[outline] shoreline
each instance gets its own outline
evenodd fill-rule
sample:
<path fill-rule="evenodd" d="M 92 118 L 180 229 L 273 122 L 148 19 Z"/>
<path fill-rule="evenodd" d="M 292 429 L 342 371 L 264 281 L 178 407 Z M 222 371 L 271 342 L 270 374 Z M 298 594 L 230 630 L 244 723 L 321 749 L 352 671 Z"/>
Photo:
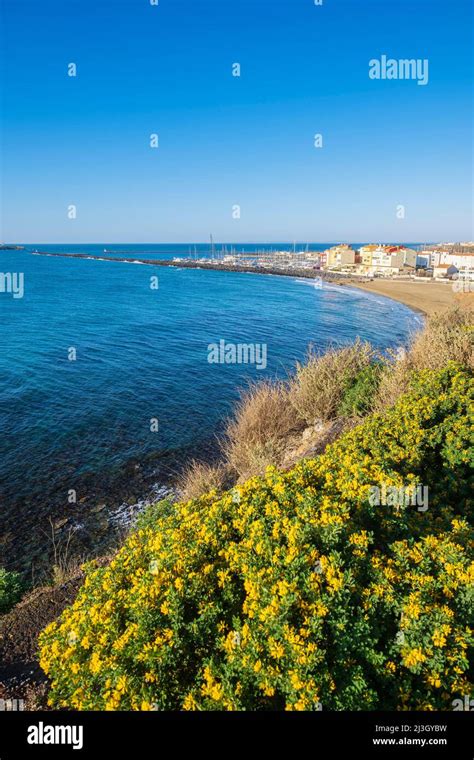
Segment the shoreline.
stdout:
<path fill-rule="evenodd" d="M 74 510 L 69 503 L 66 509 L 57 487 L 49 505 L 52 509 L 44 511 L 42 518 L 52 517 L 60 539 L 70 530 L 74 531 L 75 544 L 79 544 L 87 554 L 113 542 L 120 531 L 140 509 L 155 500 L 157 491 L 170 493 L 175 489 L 178 474 L 192 458 L 201 458 L 204 452 L 202 442 L 175 451 L 163 452 L 138 460 L 131 460 L 120 467 L 117 472 L 107 472 L 104 481 L 104 473 L 87 473 L 80 480 L 81 501 Z M 433 313 L 444 295 L 444 308 L 455 303 L 455 294 L 449 284 L 386 280 L 360 280 L 336 273 L 304 269 L 278 269 L 250 266 L 232 266 L 222 263 L 158 260 L 117 257 L 111 258 L 99 255 L 24 251 L 33 255 L 88 259 L 120 263 L 142 263 L 151 266 L 213 270 L 289 277 L 293 279 L 314 280 L 319 277 L 328 284 L 361 290 L 404 304 L 415 313 L 424 316 Z M 5 564 L 19 569 L 23 562 L 17 563 L 11 558 L 17 556 L 26 522 L 32 534 L 37 527 L 33 518 L 38 511 L 27 509 L 27 518 L 22 525 L 22 531 L 17 531 L 13 517 L 16 510 L 10 508 L 5 516 L 5 528 L 10 532 L 10 540 L 1 548 Z M 41 542 L 37 545 L 30 541 L 27 554 L 41 574 L 46 546 Z M 13 499 L 10 506 L 19 510 L 40 496 L 36 494 L 32 497 Z M 203 460 L 212 462 L 218 456 L 215 447 L 208 442 Z"/>
<path fill-rule="evenodd" d="M 430 316 L 443 311 L 455 305 L 458 301 L 452 287 L 452 283 L 432 282 L 423 282 L 407 280 L 376 279 L 364 282 L 356 282 L 352 280 L 348 280 L 343 284 L 349 287 L 353 287 L 394 300 L 425 316 Z M 466 300 L 473 294 L 463 294 Z"/>
<path fill-rule="evenodd" d="M 174 491 L 180 473 L 194 457 L 211 463 L 219 457 L 213 436 L 209 441 L 195 442 L 188 446 L 127 461 L 116 470 L 112 467 L 104 472 L 88 472 L 76 477 L 76 485 L 81 497 L 75 506 L 64 502 L 64 489 L 60 479 L 55 484 L 45 507 L 34 507 L 41 499 L 41 493 L 19 494 L 0 493 L 7 505 L 3 521 L 8 540 L 0 549 L 3 563 L 11 569 L 24 570 L 25 561 L 34 564 L 36 574 L 41 575 L 45 565 L 50 565 L 51 542 L 48 538 L 38 540 L 38 525 L 47 525 L 51 516 L 58 541 L 65 541 L 70 530 L 74 535 L 74 549 L 90 555 L 114 542 L 124 525 L 148 503 L 156 502 L 156 492 Z M 120 263 L 141 263 L 153 266 L 215 270 L 279 276 L 305 280 L 309 284 L 321 275 L 322 280 L 332 285 L 351 286 L 355 284 L 344 276 L 316 272 L 312 270 L 286 270 L 249 266 L 232 267 L 227 264 L 141 259 L 126 257 L 108 257 L 97 254 L 56 253 L 45 251 L 22 251 L 34 255 L 88 259 Z M 17 524 L 17 514 L 24 514 L 20 530 Z M 25 530 L 30 537 L 22 551 Z"/>
<path fill-rule="evenodd" d="M 36 581 L 46 578 L 54 561 L 51 534 L 53 529 L 57 545 L 63 548 L 70 542 L 72 555 L 91 558 L 103 555 L 110 551 L 127 531 L 140 513 L 150 505 L 164 498 L 172 498 L 176 495 L 180 476 L 191 460 L 202 457 L 209 463 L 215 463 L 219 457 L 214 435 L 191 444 L 132 458 L 115 467 L 94 470 L 75 476 L 75 487 L 80 498 L 71 504 L 63 497 L 71 476 L 63 476 L 44 500 L 40 488 L 26 496 L 22 493 L 16 497 L 6 492 L 0 493 L 4 507 L 0 531 L 0 537 L 8 537 L 0 546 L 0 566 L 17 571 L 27 577 L 33 570 Z"/>
<path fill-rule="evenodd" d="M 32 255 L 87 259 L 111 262 L 141 264 L 151 266 L 172 267 L 178 269 L 194 269 L 270 275 L 286 277 L 310 279 L 320 278 L 330 283 L 348 287 L 353 287 L 394 300 L 425 316 L 434 314 L 455 305 L 461 297 L 465 300 L 473 299 L 473 293 L 455 294 L 451 282 L 402 280 L 362 277 L 352 277 L 346 273 L 342 273 L 303 269 L 285 269 L 246 265 L 237 265 L 185 260 L 178 261 L 158 259 L 142 259 L 135 257 L 111 257 L 82 253 L 59 253 L 43 251 L 23 251 Z"/>

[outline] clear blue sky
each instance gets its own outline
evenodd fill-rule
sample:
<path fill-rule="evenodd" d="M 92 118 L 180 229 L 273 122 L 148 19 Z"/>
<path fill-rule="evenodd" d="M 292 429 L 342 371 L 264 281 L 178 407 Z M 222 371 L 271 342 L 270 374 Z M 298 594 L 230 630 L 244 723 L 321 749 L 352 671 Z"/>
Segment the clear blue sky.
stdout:
<path fill-rule="evenodd" d="M 3 10 L 1 50 L 4 112 L 1 156 L 3 167 L 2 240 L 34 242 L 178 242 L 207 240 L 211 231 L 217 241 L 449 240 L 472 239 L 472 8 L 470 0 L 325 0 L 320 8 L 311 0 L 159 0 L 158 8 L 143 0 L 0 0 Z M 429 59 L 429 83 L 368 79 L 369 60 L 385 54 L 393 58 Z M 159 133 L 159 149 L 149 148 L 149 134 Z M 313 147 L 313 134 L 323 133 L 323 149 Z M 67 77 L 67 64 L 77 64 L 77 78 Z M 68 205 L 77 205 L 77 219 L 67 219 Z M 241 63 L 241 78 L 232 77 L 232 63 Z M 241 219 L 232 219 L 232 205 L 241 205 Z M 396 218 L 397 204 L 405 205 L 405 219 Z"/>

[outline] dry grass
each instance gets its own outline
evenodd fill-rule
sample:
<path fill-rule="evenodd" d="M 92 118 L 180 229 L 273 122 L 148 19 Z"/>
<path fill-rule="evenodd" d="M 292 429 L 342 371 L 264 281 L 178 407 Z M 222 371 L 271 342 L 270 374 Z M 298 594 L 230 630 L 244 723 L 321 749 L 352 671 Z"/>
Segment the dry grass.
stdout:
<path fill-rule="evenodd" d="M 178 485 L 182 499 L 186 501 L 197 498 L 215 489 L 219 494 L 224 490 L 229 480 L 229 468 L 224 464 L 213 465 L 193 460 L 184 472 L 181 477 Z"/>
<path fill-rule="evenodd" d="M 342 348 L 329 348 L 325 354 L 317 354 L 310 352 L 306 364 L 297 366 L 296 376 L 291 383 L 291 402 L 300 418 L 306 423 L 311 425 L 319 421 L 325 421 L 335 418 L 345 390 L 349 384 L 364 367 L 368 366 L 374 356 L 373 347 L 357 338 L 352 345 Z"/>
<path fill-rule="evenodd" d="M 474 312 L 467 308 L 457 306 L 440 314 L 435 315 L 429 318 L 423 330 L 413 338 L 408 357 L 410 367 L 414 369 L 439 369 L 446 365 L 448 361 L 452 360 L 469 367 L 474 368 L 473 339 Z"/>
<path fill-rule="evenodd" d="M 50 527 L 50 538 L 51 542 L 53 559 L 51 569 L 51 581 L 53 586 L 61 586 L 80 573 L 81 566 L 85 560 L 85 556 L 78 556 L 73 553 L 71 544 L 74 536 L 74 529 L 70 528 L 65 535 L 61 536 L 55 528 L 53 520 L 50 516 L 48 520 Z"/>
<path fill-rule="evenodd" d="M 422 330 L 413 336 L 408 350 L 403 356 L 390 351 L 374 403 L 375 412 L 394 405 L 400 395 L 407 391 L 411 370 L 434 369 L 441 369 L 451 360 L 474 369 L 473 338 L 474 311 L 466 307 L 458 306 L 430 317 Z"/>
<path fill-rule="evenodd" d="M 280 382 L 263 381 L 252 385 L 242 396 L 235 410 L 233 419 L 228 423 L 223 449 L 229 465 L 243 478 L 262 473 L 267 465 L 280 463 L 288 438 L 303 427 L 291 405 L 288 386 Z"/>
<path fill-rule="evenodd" d="M 382 373 L 379 386 L 374 399 L 373 408 L 374 412 L 380 412 L 394 405 L 400 396 L 407 390 L 410 378 L 410 365 L 406 354 L 399 355 L 395 352 L 389 352 L 387 357 L 385 366 Z"/>
<path fill-rule="evenodd" d="M 352 345 L 342 348 L 331 347 L 325 354 L 309 353 L 306 364 L 297 365 L 295 376 L 287 383 L 264 381 L 254 384 L 243 394 L 227 427 L 225 439 L 222 446 L 225 462 L 214 466 L 193 461 L 181 480 L 182 496 L 187 499 L 196 498 L 214 488 L 219 492 L 230 486 L 237 477 L 243 479 L 262 473 L 268 465 L 284 466 L 290 452 L 293 458 L 308 449 L 308 440 L 301 436 L 304 429 L 310 428 L 311 447 L 322 446 L 325 438 L 315 431 L 339 420 L 341 403 L 348 388 L 360 372 L 376 359 L 381 360 L 370 344 L 357 339 Z M 381 411 L 393 405 L 408 386 L 411 370 L 425 368 L 436 369 L 453 360 L 472 367 L 472 311 L 458 306 L 429 318 L 422 331 L 414 335 L 407 352 L 388 352 L 378 389 L 374 394 L 372 406 L 374 411 Z"/>

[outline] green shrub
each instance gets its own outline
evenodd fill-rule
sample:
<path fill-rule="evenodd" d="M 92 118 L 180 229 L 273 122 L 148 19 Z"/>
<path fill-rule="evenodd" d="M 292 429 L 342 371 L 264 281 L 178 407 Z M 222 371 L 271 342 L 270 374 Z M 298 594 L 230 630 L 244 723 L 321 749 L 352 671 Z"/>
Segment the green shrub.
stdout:
<path fill-rule="evenodd" d="M 370 345 L 357 339 L 354 343 L 343 348 L 331 348 L 323 354 L 310 353 L 306 363 L 302 365 L 298 364 L 295 377 L 290 381 L 290 400 L 300 418 L 310 425 L 316 422 L 329 420 L 335 417 L 346 391 L 354 382 L 361 370 L 369 366 L 373 358 L 373 351 Z"/>
<path fill-rule="evenodd" d="M 0 567 L 0 614 L 6 614 L 20 599 L 23 592 L 23 585 L 19 574 L 15 572 L 10 572 Z"/>
<path fill-rule="evenodd" d="M 395 404 L 400 395 L 406 392 L 411 372 L 425 369 L 440 370 L 451 361 L 474 370 L 474 343 L 473 312 L 466 304 L 464 308 L 457 306 L 429 317 L 422 330 L 412 334 L 408 349 L 401 352 L 392 350 L 387 353 L 373 407 L 374 411 L 381 411 Z"/>
<path fill-rule="evenodd" d="M 346 389 L 341 403 L 338 412 L 341 416 L 354 417 L 363 417 L 372 410 L 374 402 L 380 382 L 382 369 L 383 365 L 378 362 L 373 362 L 360 370 L 354 378 L 350 380 Z"/>
<path fill-rule="evenodd" d="M 164 516 L 172 513 L 174 507 L 172 499 L 168 498 L 165 498 L 156 503 L 150 504 L 140 513 L 138 514 L 135 527 L 137 530 L 146 529 L 155 525 L 158 520 Z"/>
<path fill-rule="evenodd" d="M 371 415 L 312 460 L 303 461 L 286 474 L 273 467 L 219 497 L 213 494 L 178 505 L 129 538 L 108 567 L 90 567 L 76 601 L 40 636 L 41 666 L 51 679 L 51 706 L 79 709 L 306 710 L 379 709 L 452 709 L 452 699 L 472 692 L 469 669 L 474 644 L 472 590 L 474 579 L 472 513 L 469 403 L 472 398 L 471 373 L 453 366 L 439 372 L 425 371 L 414 376 L 409 392 L 384 414 Z M 376 504 L 370 497 L 373 487 L 386 484 L 402 488 L 420 484 L 429 485 L 429 509 Z"/>

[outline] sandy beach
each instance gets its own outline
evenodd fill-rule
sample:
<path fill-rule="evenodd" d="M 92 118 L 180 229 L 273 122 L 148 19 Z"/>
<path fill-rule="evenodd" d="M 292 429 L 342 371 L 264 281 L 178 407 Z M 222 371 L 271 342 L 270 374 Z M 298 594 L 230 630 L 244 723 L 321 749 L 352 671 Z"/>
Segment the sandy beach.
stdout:
<path fill-rule="evenodd" d="M 474 293 L 459 293 L 454 291 L 451 283 L 433 282 L 423 282 L 388 280 L 379 279 L 368 282 L 356 282 L 352 279 L 347 279 L 344 284 L 388 297 L 401 302 L 413 309 L 417 310 L 428 315 L 443 311 L 456 303 L 462 301 L 474 304 Z"/>

